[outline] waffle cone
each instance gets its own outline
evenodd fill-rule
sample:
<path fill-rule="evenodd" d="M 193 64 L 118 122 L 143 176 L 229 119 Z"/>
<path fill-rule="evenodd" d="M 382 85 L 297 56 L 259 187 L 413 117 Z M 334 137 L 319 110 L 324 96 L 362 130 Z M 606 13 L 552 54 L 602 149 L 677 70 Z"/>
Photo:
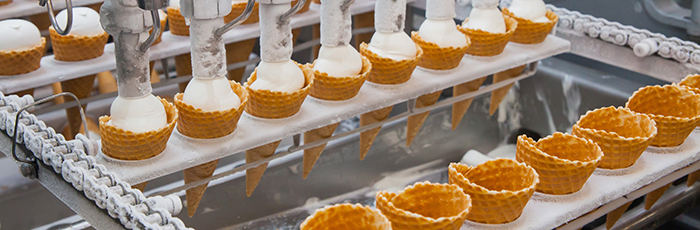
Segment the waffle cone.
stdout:
<path fill-rule="evenodd" d="M 312 2 L 317 4 L 321 4 L 321 0 L 312 0 Z"/>
<path fill-rule="evenodd" d="M 110 36 L 105 32 L 99 35 L 91 36 L 85 36 L 71 35 L 61 36 L 51 27 L 49 27 L 50 36 L 55 59 L 59 61 L 80 61 L 87 60 L 99 57 L 104 53 L 104 48 Z"/>
<path fill-rule="evenodd" d="M 181 55 L 175 56 L 175 63 L 176 75 L 179 77 L 187 76 L 192 74 L 192 66 L 191 55 L 190 53 L 186 53 Z M 184 92 L 189 81 L 178 84 L 180 85 L 179 86 L 179 92 Z"/>
<path fill-rule="evenodd" d="M 668 147 L 681 145 L 694 129 L 700 121 L 700 95 L 695 94 L 676 85 L 668 85 L 664 86 L 648 86 L 640 89 L 631 96 L 625 106 L 632 111 L 645 114 L 655 121 L 658 132 L 656 136 L 651 143 L 652 146 L 664 147 Z"/>
<path fill-rule="evenodd" d="M 300 226 L 300 230 L 391 230 L 391 224 L 385 216 L 380 212 L 367 206 L 364 206 L 360 204 L 346 204 L 337 204 L 332 206 L 328 206 L 318 209 L 311 215 L 305 219 Z"/>
<path fill-rule="evenodd" d="M 312 2 L 311 0 L 307 0 L 304 5 L 297 13 L 298 14 L 303 13 L 309 10 L 311 2 Z M 298 0 L 292 0 L 291 5 L 291 7 L 293 7 L 297 4 Z"/>
<path fill-rule="evenodd" d="M 376 206 L 387 218 L 391 223 L 393 230 L 411 230 L 415 229 L 428 230 L 435 230 L 439 229 L 456 230 L 461 228 L 467 215 L 472 207 L 472 199 L 461 190 L 458 186 L 447 184 L 434 184 L 427 182 L 419 182 L 406 188 L 397 194 L 384 191 L 377 192 L 376 199 Z"/>
<path fill-rule="evenodd" d="M 317 70 L 313 70 L 314 77 L 314 84 L 310 89 L 309 95 L 316 98 L 333 101 L 346 100 L 355 97 L 358 93 L 372 69 L 372 65 L 368 59 L 362 56 L 362 69 L 359 75 L 348 77 L 333 77 L 324 72 L 321 72 Z M 313 69 L 314 64 L 312 64 L 307 67 Z"/>
<path fill-rule="evenodd" d="M 118 88 L 116 80 L 112 74 L 111 72 L 107 71 L 103 72 L 97 73 L 98 91 L 101 95 L 102 94 L 114 92 L 118 92 Z"/>
<path fill-rule="evenodd" d="M 62 92 L 68 92 L 72 93 L 79 99 L 83 99 L 89 97 L 93 89 L 96 76 L 95 74 L 87 76 L 73 79 L 67 81 L 61 82 Z M 69 127 L 70 132 L 67 136 L 71 137 L 75 136 L 79 131 L 82 123 L 82 119 L 80 113 L 80 108 L 76 107 L 71 107 L 66 109 L 66 115 Z M 68 101 L 73 101 L 72 97 L 67 97 L 63 100 Z M 82 106 L 84 110 L 87 105 L 84 104 Z"/>
<path fill-rule="evenodd" d="M 471 43 L 469 37 L 465 35 L 468 44 L 462 47 L 439 47 L 437 44 L 426 41 L 421 37 L 417 31 L 412 31 L 411 36 L 412 40 L 423 50 L 423 56 L 418 61 L 418 66 L 429 69 L 438 70 L 447 70 L 455 68 L 459 66 L 459 64 Z"/>
<path fill-rule="evenodd" d="M 514 160 L 506 159 L 498 159 L 485 162 L 475 167 L 471 167 L 458 163 L 451 163 L 449 167 L 449 180 L 451 184 L 455 184 L 462 188 L 466 194 L 471 195 L 473 208 L 467 216 L 467 219 L 476 222 L 490 224 L 499 224 L 511 222 L 519 218 L 525 206 L 533 194 L 539 181 L 537 172 L 532 168 L 523 163 L 519 163 Z"/>
<path fill-rule="evenodd" d="M 245 111 L 252 116 L 263 118 L 283 118 L 291 116 L 295 114 L 300 110 L 301 106 L 309 92 L 309 88 L 313 87 L 314 79 L 311 71 L 307 66 L 296 63 L 305 75 L 306 81 L 304 87 L 292 93 L 264 90 L 254 90 L 249 87 L 256 79 L 257 67 L 245 84 L 245 86 L 249 95 L 249 104 L 246 106 Z"/>
<path fill-rule="evenodd" d="M 388 118 L 393 107 L 393 106 L 383 108 L 360 115 L 360 125 L 363 126 L 370 125 L 375 123 L 380 122 Z M 370 129 L 366 131 L 361 132 L 360 137 L 360 160 L 363 160 L 369 151 L 370 148 L 382 127 L 375 127 L 377 128 Z"/>
<path fill-rule="evenodd" d="M 180 9 L 177 8 L 167 7 L 167 11 L 169 27 L 170 31 L 173 35 L 188 36 L 190 35 L 189 27 L 186 23 L 185 17 L 181 15 Z"/>
<path fill-rule="evenodd" d="M 454 103 L 452 109 L 452 130 L 455 130 L 463 118 L 471 104 L 474 98 L 470 98 L 468 99 Z M 453 87 L 453 96 L 457 96 L 461 95 L 478 90 L 483 83 L 487 77 L 482 77 L 471 81 L 460 84 Z"/>
<path fill-rule="evenodd" d="M 166 100 L 159 98 L 164 107 L 166 112 L 168 125 L 159 129 L 140 133 L 136 133 L 124 130 L 108 123 L 111 119 L 109 116 L 103 116 L 99 118 L 100 133 L 102 140 L 102 150 L 104 154 L 115 159 L 128 160 L 141 160 L 153 157 L 161 153 L 165 148 L 168 140 L 175 126 L 177 119 L 177 110 L 174 105 L 170 104 Z"/>
<path fill-rule="evenodd" d="M 598 167 L 602 168 L 613 169 L 625 168 L 633 165 L 652 141 L 657 133 L 656 123 L 649 116 L 642 114 L 633 112 L 626 108 L 616 108 L 611 106 L 590 111 L 583 115 L 573 127 L 571 132 L 576 136 L 591 140 L 598 144 L 604 153 L 604 155 Z"/>
<path fill-rule="evenodd" d="M 27 49 L 12 51 L 0 51 L 0 75 L 15 75 L 27 73 L 37 70 L 40 66 L 40 62 L 45 52 L 46 44 L 46 40 L 43 36 L 41 39 L 41 43 L 33 47 Z"/>
<path fill-rule="evenodd" d="M 504 15 L 506 26 L 506 33 L 491 33 L 481 30 L 476 30 L 458 26 L 458 30 L 467 35 L 471 39 L 471 44 L 467 50 L 467 54 L 478 56 L 494 56 L 502 53 L 509 40 L 514 33 L 518 25 L 516 20 L 506 15 Z M 470 18 L 466 18 L 462 25 L 464 25 Z"/>
<path fill-rule="evenodd" d="M 8 5 L 8 4 L 12 3 L 12 0 L 6 0 L 8 1 L 4 1 L 0 2 L 0 6 Z"/>
<path fill-rule="evenodd" d="M 665 191 L 669 189 L 672 183 L 663 186 L 649 193 L 645 196 L 645 210 L 649 210 L 659 199 L 665 192 Z"/>
<path fill-rule="evenodd" d="M 500 104 L 507 94 L 514 83 L 512 83 L 497 89 L 491 92 L 491 97 L 489 111 L 489 115 L 493 115 L 498 108 Z M 497 73 L 493 75 L 493 82 L 494 84 L 511 78 L 516 77 L 522 73 L 526 66 L 524 65 L 518 67 L 510 69 Z"/>
<path fill-rule="evenodd" d="M 505 7 L 502 11 L 503 14 L 509 16 L 517 21 L 517 28 L 514 33 L 510 39 L 510 41 L 517 43 L 526 44 L 535 44 L 543 42 L 554 27 L 558 21 L 558 17 L 555 13 L 548 9 L 545 16 L 550 20 L 547 22 L 534 22 L 528 19 L 521 18 L 516 16 Z"/>
<path fill-rule="evenodd" d="M 422 49 L 416 44 L 417 53 L 415 58 L 397 61 L 390 58 L 381 57 L 368 49 L 368 43 L 364 43 L 360 45 L 360 53 L 370 61 L 372 66 L 368 79 L 371 82 L 379 84 L 400 84 L 410 80 L 412 74 L 420 58 L 422 57 L 423 53 Z"/>
<path fill-rule="evenodd" d="M 178 120 L 177 131 L 188 137 L 203 139 L 209 139 L 222 137 L 228 135 L 234 131 L 247 103 L 248 99 L 246 90 L 236 82 L 230 81 L 232 91 L 241 99 L 241 103 L 239 107 L 220 111 L 203 111 L 202 109 L 196 108 L 182 101 L 184 94 L 178 93 L 174 99 L 175 105 L 178 110 Z"/>
<path fill-rule="evenodd" d="M 250 163 L 270 157 L 274 154 L 277 147 L 280 144 L 281 140 L 273 142 L 252 149 L 246 150 L 246 163 Z M 260 181 L 269 163 L 265 163 L 253 168 L 246 170 L 246 196 L 250 197 Z"/>
<path fill-rule="evenodd" d="M 427 111 L 422 113 L 410 116 L 407 119 L 407 130 L 406 145 L 410 146 L 413 140 L 417 135 L 424 122 L 425 122 L 430 112 L 431 111 Z M 440 96 L 443 90 L 440 90 L 435 92 L 423 95 L 417 98 L 415 106 L 416 108 L 420 108 L 432 105 L 436 103 Z"/>
<path fill-rule="evenodd" d="M 247 3 L 243 2 L 238 2 L 240 3 L 236 3 L 232 4 L 232 11 L 228 15 L 224 16 L 224 22 L 227 23 L 233 20 L 239 16 L 243 13 L 246 7 Z M 259 22 L 259 3 L 255 2 L 252 13 L 250 15 L 242 24 L 250 24 Z"/>
<path fill-rule="evenodd" d="M 630 201 L 630 202 L 623 205 L 614 210 L 607 214 L 606 219 L 606 227 L 607 229 L 611 229 L 629 207 L 632 203 L 632 201 Z"/>
<path fill-rule="evenodd" d="M 161 28 L 160 32 L 158 36 L 151 46 L 153 46 L 161 42 L 162 40 L 162 34 L 165 29 L 168 17 L 167 14 L 163 14 L 166 16 L 164 18 L 160 18 L 160 24 Z M 153 32 L 153 29 L 152 29 L 148 32 L 151 33 Z"/>
<path fill-rule="evenodd" d="M 558 132 L 536 142 L 530 138 L 523 135 L 519 136 L 517 143 L 516 160 L 525 163 L 535 169 L 539 177 L 540 181 L 535 190 L 546 194 L 561 195 L 574 193 L 580 190 L 596 168 L 603 156 L 603 152 L 595 142 L 568 134 L 563 134 Z"/>
<path fill-rule="evenodd" d="M 697 94 L 700 94 L 700 75 L 689 75 L 684 78 L 684 80 L 683 78 L 679 84 L 681 86 L 687 87 L 687 89 L 692 91 Z"/>
<path fill-rule="evenodd" d="M 292 29 L 292 38 L 293 46 L 297 45 L 296 44 L 296 42 L 300 33 L 301 33 L 301 28 L 296 28 L 298 29 Z"/>
<path fill-rule="evenodd" d="M 303 179 L 306 179 L 325 147 L 326 143 L 304 150 L 303 159 Z M 304 143 L 306 144 L 331 137 L 334 132 L 339 124 L 340 123 L 336 123 L 309 131 L 304 133 Z"/>
<path fill-rule="evenodd" d="M 256 38 L 242 41 L 231 43 L 225 45 L 226 52 L 226 56 L 227 64 L 231 64 L 245 61 L 249 60 L 250 55 L 252 52 L 256 43 Z M 242 78 L 245 72 L 246 67 L 239 67 L 241 68 L 233 69 L 228 71 L 228 76 L 229 80 L 233 80 L 237 82 L 242 82 Z"/>
<path fill-rule="evenodd" d="M 216 160 L 206 163 L 187 169 L 183 170 L 184 180 L 185 184 L 195 182 L 212 176 L 215 170 L 219 160 Z M 196 211 L 208 185 L 208 183 L 189 189 L 187 189 L 186 192 L 187 208 L 189 217 L 192 217 Z"/>
<path fill-rule="evenodd" d="M 134 185 L 131 186 L 131 188 L 141 190 L 139 191 L 143 192 L 145 188 L 148 183 L 148 181 L 147 181 L 145 182 L 144 182 Z"/>
<path fill-rule="evenodd" d="M 687 180 L 687 186 L 689 187 L 693 185 L 699 178 L 700 180 L 700 170 L 694 172 L 689 174 Z"/>
<path fill-rule="evenodd" d="M 312 39 L 317 40 L 315 39 L 320 39 L 320 24 L 315 24 L 313 25 L 312 26 Z M 315 60 L 316 58 L 317 60 L 320 50 L 320 44 L 318 45 L 314 45 L 311 50 L 311 58 Z"/>

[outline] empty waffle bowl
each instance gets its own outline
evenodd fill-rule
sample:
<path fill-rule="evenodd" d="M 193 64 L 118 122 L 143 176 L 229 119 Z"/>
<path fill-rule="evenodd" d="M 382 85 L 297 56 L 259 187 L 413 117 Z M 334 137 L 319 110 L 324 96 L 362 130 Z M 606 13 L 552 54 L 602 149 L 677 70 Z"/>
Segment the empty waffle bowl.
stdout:
<path fill-rule="evenodd" d="M 524 135 L 518 136 L 516 157 L 517 161 L 525 163 L 535 169 L 539 176 L 540 181 L 535 190 L 546 194 L 559 195 L 574 193 L 580 190 L 596 168 L 604 154 L 595 142 L 568 134 L 559 133 L 557 132 L 550 136 L 543 138 L 536 142 L 530 138 Z"/>
<path fill-rule="evenodd" d="M 697 94 L 700 94 L 700 75 L 687 75 L 679 84 L 679 85 L 686 88 L 687 89 L 692 91 Z"/>
<path fill-rule="evenodd" d="M 419 182 L 406 188 L 397 194 L 384 191 L 377 192 L 376 199 L 376 206 L 387 218 L 391 222 L 393 230 L 410 230 L 408 229 L 435 230 L 441 229 L 450 230 L 455 230 L 460 229 L 464 222 L 467 215 L 471 208 L 471 199 L 457 185 L 443 184 L 435 184 L 427 182 Z"/>
<path fill-rule="evenodd" d="M 700 95 L 696 94 L 677 85 L 657 86 L 644 87 L 635 92 L 629 99 L 625 106 L 632 111 L 645 114 L 655 121 L 658 133 L 651 143 L 652 146 L 663 147 L 671 147 L 681 145 L 694 129 L 700 120 Z"/>
<path fill-rule="evenodd" d="M 313 214 L 306 218 L 304 222 L 300 225 L 300 230 L 391 230 L 391 224 L 386 217 L 377 210 L 371 208 L 360 204 L 349 204 L 345 203 L 321 208 L 316 210 Z"/>
<path fill-rule="evenodd" d="M 536 186 L 539 182 L 538 174 L 533 168 L 523 163 L 520 163 L 510 159 L 497 159 L 488 161 L 474 167 L 458 163 L 451 163 L 449 167 L 449 180 L 451 184 L 457 185 L 463 189 L 465 193 L 471 196 L 473 208 L 467 216 L 468 220 L 481 223 L 492 224 L 501 224 L 511 222 L 517 219 L 521 214 L 525 206 L 535 191 Z"/>
<path fill-rule="evenodd" d="M 656 136 L 657 130 L 655 121 L 648 116 L 640 113 L 633 112 L 626 108 L 616 108 L 612 106 L 589 111 L 583 115 L 573 127 L 572 132 L 576 136 L 591 140 L 597 143 L 602 150 L 604 154 L 598 167 L 609 169 L 616 169 L 625 168 L 633 165 Z"/>

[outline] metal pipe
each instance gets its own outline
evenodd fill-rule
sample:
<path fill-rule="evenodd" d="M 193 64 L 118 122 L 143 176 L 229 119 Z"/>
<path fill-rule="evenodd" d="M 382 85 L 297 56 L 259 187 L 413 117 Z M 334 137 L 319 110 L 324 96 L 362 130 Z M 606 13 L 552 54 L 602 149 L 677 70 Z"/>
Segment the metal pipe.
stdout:
<path fill-rule="evenodd" d="M 393 33 L 398 32 L 404 30 L 405 26 L 406 14 L 407 7 L 406 6 L 406 0 L 377 0 L 375 7 L 375 28 L 378 32 L 389 33 Z"/>
<path fill-rule="evenodd" d="M 150 34 L 149 36 L 143 44 L 141 44 L 140 49 L 141 52 L 145 52 L 152 46 L 155 41 L 160 35 L 161 30 L 162 30 L 161 26 L 159 22 L 160 22 L 159 14 L 157 10 L 152 10 L 151 12 L 151 16 L 154 23 L 153 24 L 153 30 Z"/>
<path fill-rule="evenodd" d="M 50 21 L 53 27 L 59 35 L 64 35 L 62 36 L 68 35 L 72 28 L 73 15 L 72 2 L 71 0 L 65 0 L 66 5 L 67 17 L 66 27 L 62 29 L 58 24 L 55 17 L 54 12 L 52 0 L 40 0 L 39 3 L 40 6 L 46 6 Z"/>
<path fill-rule="evenodd" d="M 151 94 L 152 90 L 150 80 L 148 54 L 139 49 L 140 45 L 149 37 L 148 31 L 134 34 L 130 33 L 121 33 L 113 34 L 116 60 L 118 95 L 123 98 L 139 98 Z"/>
<path fill-rule="evenodd" d="M 293 49 L 291 27 L 289 18 L 284 19 L 282 16 L 290 10 L 290 4 L 286 3 L 278 4 L 269 4 L 259 3 L 259 9 L 261 34 L 260 39 L 260 55 L 262 60 L 266 62 L 278 62 L 290 60 Z"/>
<path fill-rule="evenodd" d="M 226 67 L 226 54 L 222 37 L 215 35 L 216 31 L 225 25 L 223 17 L 217 17 L 212 19 L 191 19 L 190 28 L 190 39 L 191 45 L 192 74 L 194 78 L 201 79 L 212 79 L 225 76 L 227 72 Z"/>
<path fill-rule="evenodd" d="M 320 38 L 320 43 L 324 46 L 332 47 L 348 45 L 352 37 L 352 27 L 351 14 L 349 6 L 355 0 L 333 0 L 329 1 L 321 1 L 320 30 L 321 35 Z"/>

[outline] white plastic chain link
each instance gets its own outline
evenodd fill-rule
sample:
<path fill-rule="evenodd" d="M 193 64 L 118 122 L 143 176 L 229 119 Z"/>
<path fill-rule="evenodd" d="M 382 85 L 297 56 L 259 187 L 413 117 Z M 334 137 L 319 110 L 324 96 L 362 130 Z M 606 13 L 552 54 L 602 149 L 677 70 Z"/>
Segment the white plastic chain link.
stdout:
<path fill-rule="evenodd" d="M 131 188 L 129 184 L 121 180 L 113 173 L 108 171 L 103 165 L 96 163 L 94 156 L 98 153 L 97 143 L 88 139 L 83 134 L 78 134 L 75 140 L 67 141 L 62 134 L 57 133 L 34 115 L 24 111 L 19 120 L 18 132 L 16 140 L 18 144 L 24 144 L 33 154 L 36 159 L 41 161 L 45 164 L 53 167 L 54 171 L 62 176 L 65 181 L 72 184 L 75 189 L 84 193 L 87 198 L 94 201 L 97 206 L 107 211 L 111 217 L 119 220 L 123 226 L 129 229 L 144 229 L 183 230 L 188 229 L 180 219 L 172 216 L 172 212 L 178 213 L 183 207 L 180 198 L 174 195 L 163 197 L 158 196 L 147 198 L 138 190 Z M 0 91 L 0 130 L 4 130 L 8 135 L 12 135 L 17 111 L 23 107 L 35 101 L 29 94 L 21 97 L 14 95 L 4 96 Z"/>

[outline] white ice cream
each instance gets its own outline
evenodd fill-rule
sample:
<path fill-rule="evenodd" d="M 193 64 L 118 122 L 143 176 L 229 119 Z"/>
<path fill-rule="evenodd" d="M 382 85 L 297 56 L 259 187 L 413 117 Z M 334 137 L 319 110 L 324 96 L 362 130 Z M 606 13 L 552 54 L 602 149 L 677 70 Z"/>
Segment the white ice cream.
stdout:
<path fill-rule="evenodd" d="M 467 40 L 464 34 L 457 30 L 456 25 L 453 19 L 446 19 L 442 20 L 434 19 L 426 19 L 422 24 L 419 29 L 419 34 L 423 40 L 436 44 L 440 47 L 461 47 L 466 46 Z"/>
<path fill-rule="evenodd" d="M 180 9 L 180 0 L 169 0 L 168 8 L 169 7 L 177 9 Z"/>
<path fill-rule="evenodd" d="M 351 77 L 360 74 L 362 67 L 362 57 L 356 49 L 349 45 L 332 47 L 326 46 L 321 46 L 318 58 L 315 62 L 314 69 L 328 74 L 333 77 Z"/>
<path fill-rule="evenodd" d="M 193 78 L 188 84 L 184 92 L 183 99 L 182 99 L 184 103 L 191 105 L 196 108 L 199 108 L 205 111 L 215 111 L 228 110 L 233 108 L 237 108 L 240 106 L 241 102 L 240 98 L 235 94 L 231 88 L 228 80 L 224 77 L 218 77 L 214 79 L 205 79 Z"/>
<path fill-rule="evenodd" d="M 85 36 L 90 36 L 99 35 L 105 32 L 104 31 L 100 23 L 100 18 L 99 13 L 92 9 L 87 7 L 73 7 L 73 16 L 72 27 L 69 33 L 70 35 Z M 57 22 L 61 28 L 65 28 L 67 21 L 67 11 L 63 9 L 56 17 Z"/>
<path fill-rule="evenodd" d="M 521 18 L 528 19 L 534 22 L 547 22 L 550 20 L 546 16 L 546 8 L 545 4 L 543 0 L 513 0 L 513 1 L 508 9 L 511 12 L 516 16 Z"/>
<path fill-rule="evenodd" d="M 291 93 L 303 88 L 305 83 L 305 79 L 303 71 L 291 60 L 279 62 L 271 62 L 261 61 L 257 68 L 256 73 L 257 78 L 249 87 L 254 90 L 266 89 L 272 91 Z"/>
<path fill-rule="evenodd" d="M 151 94 L 148 94 L 147 96 L 140 98 L 129 99 L 121 97 L 117 97 L 112 104 L 110 109 L 111 117 L 111 124 L 122 129 L 138 133 L 146 132 L 159 129 L 167 125 L 167 116 L 163 105 L 160 100 Z"/>
<path fill-rule="evenodd" d="M 10 19 L 6 20 L 0 21 L 0 51 L 8 51 L 23 50 L 31 48 L 41 43 L 41 35 L 39 29 L 35 25 L 28 21 L 19 19 Z"/>
<path fill-rule="evenodd" d="M 416 57 L 417 51 L 414 43 L 408 35 L 401 31 L 392 33 L 387 33 L 378 31 L 374 33 L 368 46 L 368 49 L 379 56 L 396 60 L 401 60 L 412 59 Z"/>
<path fill-rule="evenodd" d="M 506 27 L 505 20 L 500 10 L 495 6 L 487 8 L 473 8 L 470 13 L 469 20 L 463 24 L 464 27 L 472 29 L 485 31 L 491 33 L 506 33 Z"/>

